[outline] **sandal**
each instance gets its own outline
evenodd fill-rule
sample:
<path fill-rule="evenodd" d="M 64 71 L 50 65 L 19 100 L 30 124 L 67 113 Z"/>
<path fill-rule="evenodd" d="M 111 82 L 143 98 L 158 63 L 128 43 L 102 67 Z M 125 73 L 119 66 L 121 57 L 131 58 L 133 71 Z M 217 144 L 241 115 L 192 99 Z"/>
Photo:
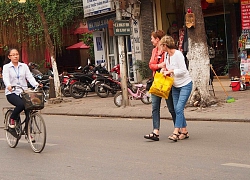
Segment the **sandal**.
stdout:
<path fill-rule="evenodd" d="M 168 137 L 169 139 L 175 141 L 176 143 L 179 138 L 180 134 L 176 134 L 174 133 L 172 134 Z"/>
<path fill-rule="evenodd" d="M 181 140 L 189 138 L 189 135 L 187 131 L 186 133 L 181 133 L 179 136 L 180 141 Z"/>
<path fill-rule="evenodd" d="M 147 139 L 154 140 L 155 141 L 159 141 L 159 135 L 158 135 L 153 132 L 147 135 L 144 135 L 144 138 Z"/>

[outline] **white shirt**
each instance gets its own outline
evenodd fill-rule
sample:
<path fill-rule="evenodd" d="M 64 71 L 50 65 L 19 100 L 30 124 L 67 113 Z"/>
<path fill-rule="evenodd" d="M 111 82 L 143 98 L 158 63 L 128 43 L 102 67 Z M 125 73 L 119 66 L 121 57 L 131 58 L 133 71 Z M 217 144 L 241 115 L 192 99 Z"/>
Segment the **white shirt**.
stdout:
<path fill-rule="evenodd" d="M 192 81 L 191 77 L 188 70 L 187 70 L 185 62 L 185 59 L 181 51 L 177 50 L 175 50 L 175 53 L 171 56 L 170 56 L 166 53 L 165 53 L 166 55 L 164 61 L 166 63 L 166 67 L 168 70 L 172 70 L 174 71 L 173 75 L 174 81 L 173 86 L 176 87 L 181 87 L 186 85 Z M 169 59 L 170 57 L 170 61 Z"/>
<path fill-rule="evenodd" d="M 10 63 L 9 63 L 4 65 L 3 68 L 3 80 L 6 87 L 5 91 L 5 95 L 7 95 L 13 93 L 14 93 L 18 95 L 23 91 L 19 88 L 16 88 L 15 91 L 10 92 L 7 88 L 9 86 L 21 86 L 24 90 L 28 88 L 27 85 L 27 79 L 33 87 L 34 87 L 40 84 L 37 82 L 36 81 L 32 75 L 28 67 L 25 63 L 22 63 L 18 62 L 18 66 L 16 68 L 11 61 Z"/>

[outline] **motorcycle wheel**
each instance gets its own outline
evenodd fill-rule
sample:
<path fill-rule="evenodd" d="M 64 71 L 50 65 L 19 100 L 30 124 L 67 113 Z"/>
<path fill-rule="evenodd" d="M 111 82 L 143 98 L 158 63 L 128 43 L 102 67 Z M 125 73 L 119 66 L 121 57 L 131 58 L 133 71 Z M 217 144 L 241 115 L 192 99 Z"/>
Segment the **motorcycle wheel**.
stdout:
<path fill-rule="evenodd" d="M 86 92 L 82 90 L 79 89 L 78 86 L 82 86 L 82 88 L 84 84 L 81 82 L 78 81 L 70 85 L 70 94 L 73 98 L 77 99 L 82 98 L 85 94 Z"/>
<path fill-rule="evenodd" d="M 45 99 L 49 99 L 49 89 L 45 89 L 44 91 Z"/>
<path fill-rule="evenodd" d="M 63 84 L 61 87 L 61 91 L 64 97 L 70 97 L 71 96 L 70 91 L 69 89 L 71 88 L 68 88 L 66 84 Z"/>
<path fill-rule="evenodd" d="M 95 87 L 95 91 L 98 96 L 102 98 L 105 98 L 109 96 L 109 90 L 101 85 L 103 82 L 99 82 L 97 83 L 96 83 Z"/>
<path fill-rule="evenodd" d="M 123 92 L 119 91 L 115 94 L 114 99 L 114 103 L 117 107 L 121 107 L 122 105 L 123 98 L 122 97 L 122 93 Z"/>
<path fill-rule="evenodd" d="M 145 104 L 151 104 L 152 103 L 151 94 L 146 90 L 145 90 L 143 95 L 142 93 L 142 97 L 141 101 Z"/>

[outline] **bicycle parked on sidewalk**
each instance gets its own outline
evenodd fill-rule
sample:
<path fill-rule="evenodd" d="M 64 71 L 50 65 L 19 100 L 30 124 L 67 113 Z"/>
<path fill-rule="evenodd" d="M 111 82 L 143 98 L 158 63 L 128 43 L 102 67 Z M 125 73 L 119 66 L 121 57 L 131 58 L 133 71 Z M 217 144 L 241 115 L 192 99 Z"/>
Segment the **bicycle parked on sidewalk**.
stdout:
<path fill-rule="evenodd" d="M 5 112 L 4 119 L 4 127 L 6 139 L 8 144 L 11 148 L 15 148 L 17 145 L 23 134 L 28 142 L 35 153 L 39 153 L 42 152 L 45 146 L 46 142 L 46 129 L 45 122 L 43 118 L 38 112 L 38 110 L 40 110 L 44 108 L 44 94 L 38 90 L 37 89 L 30 91 L 24 91 L 22 87 L 20 86 L 13 86 L 13 89 L 18 88 L 22 89 L 23 93 L 22 94 L 22 98 L 24 102 L 26 110 L 30 110 L 29 114 L 29 118 L 21 120 L 21 117 L 22 113 L 20 114 L 15 127 L 14 128 L 10 128 L 9 121 L 10 123 L 10 117 L 14 109 L 14 107 L 5 107 L 3 108 L 3 112 Z"/>
<path fill-rule="evenodd" d="M 145 104 L 151 104 L 152 102 L 151 98 L 151 94 L 146 90 L 146 85 L 142 84 L 135 84 L 134 87 L 136 88 L 130 87 L 128 87 L 128 98 L 131 100 L 140 100 Z M 123 98 L 122 95 L 122 91 L 118 91 L 115 95 L 114 98 L 114 103 L 117 107 L 121 107 L 122 105 Z"/>

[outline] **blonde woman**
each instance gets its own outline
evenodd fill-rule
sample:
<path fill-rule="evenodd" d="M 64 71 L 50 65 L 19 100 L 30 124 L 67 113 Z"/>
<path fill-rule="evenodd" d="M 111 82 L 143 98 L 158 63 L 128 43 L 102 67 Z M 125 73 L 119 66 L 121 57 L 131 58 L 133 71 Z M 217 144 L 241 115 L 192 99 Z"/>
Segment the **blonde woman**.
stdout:
<path fill-rule="evenodd" d="M 186 120 L 184 116 L 184 108 L 192 90 L 192 80 L 188 71 L 186 67 L 185 60 L 185 59 L 181 51 L 177 50 L 175 44 L 174 39 L 170 36 L 165 36 L 161 38 L 160 44 L 164 52 L 167 52 L 167 54 L 164 61 L 166 64 L 166 68 L 164 68 L 160 71 L 165 75 L 170 75 L 174 77 L 174 81 L 172 89 L 172 93 L 174 108 L 176 115 L 176 119 L 175 121 L 173 134 L 169 136 L 169 139 L 175 141 L 184 139 L 189 138 L 189 135 L 187 129 L 187 125 Z"/>

